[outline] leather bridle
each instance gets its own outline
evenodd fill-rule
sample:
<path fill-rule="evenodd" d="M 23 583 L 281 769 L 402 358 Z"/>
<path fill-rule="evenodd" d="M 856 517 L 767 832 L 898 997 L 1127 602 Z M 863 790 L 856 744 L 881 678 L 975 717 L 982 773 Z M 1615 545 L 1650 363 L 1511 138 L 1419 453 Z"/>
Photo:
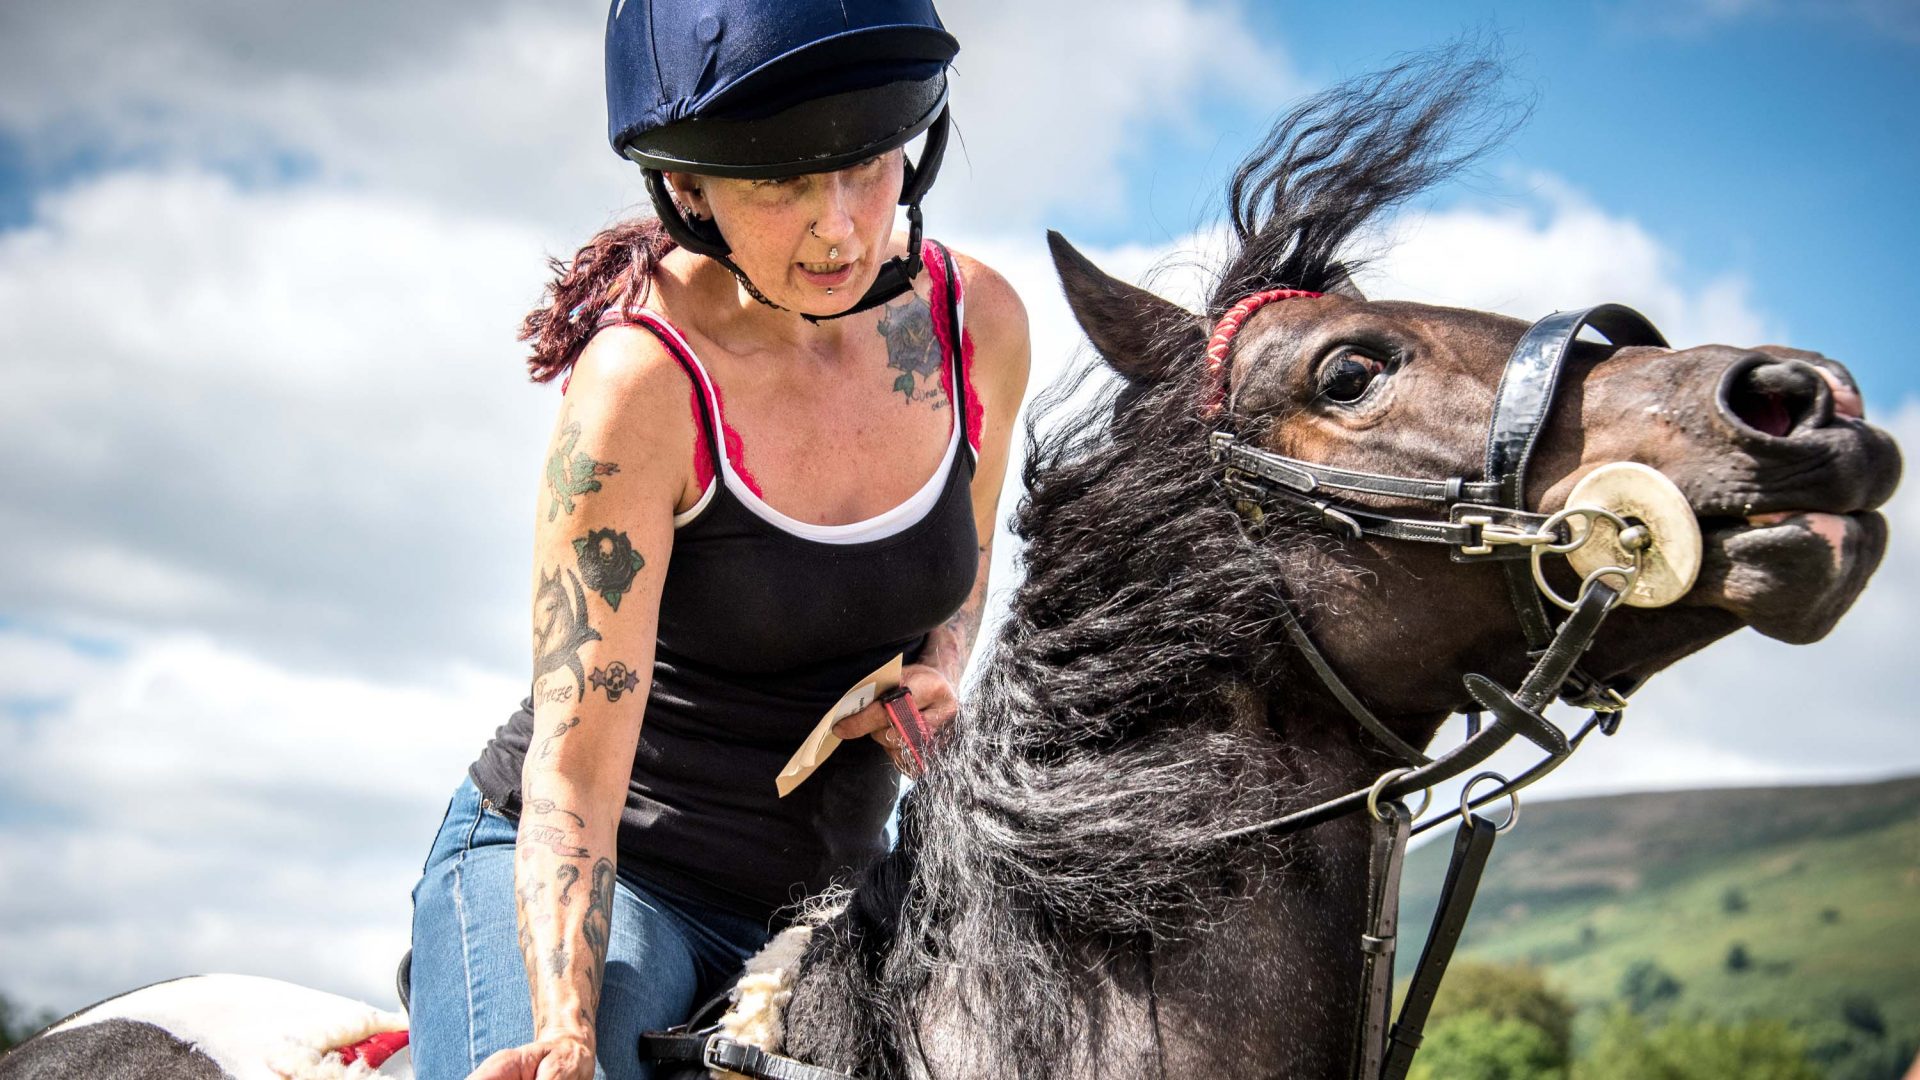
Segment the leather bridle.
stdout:
<path fill-rule="evenodd" d="M 1257 519 L 1271 508 L 1285 508 L 1356 540 L 1369 537 L 1446 545 L 1454 562 L 1498 562 L 1533 661 L 1519 687 L 1510 690 L 1481 674 L 1466 675 L 1468 737 L 1439 757 L 1429 757 L 1387 728 L 1326 660 L 1288 603 L 1280 603 L 1283 624 L 1309 667 L 1362 728 L 1405 764 L 1380 776 L 1372 785 L 1271 820 L 1223 831 L 1216 839 L 1292 833 L 1365 809 L 1372 826 L 1366 933 L 1362 937 L 1364 1003 L 1352 1043 L 1353 1075 L 1360 1080 L 1401 1080 L 1406 1074 L 1495 837 L 1517 821 L 1519 791 L 1561 765 L 1595 728 L 1612 735 L 1635 684 L 1607 684 L 1580 671 L 1579 663 L 1605 618 L 1634 586 L 1649 537 L 1640 525 L 1605 508 L 1573 506 L 1551 515 L 1526 510 L 1523 502 L 1528 465 L 1553 406 L 1557 387 L 1580 331 L 1591 328 L 1616 347 L 1668 345 L 1646 317 L 1619 304 L 1606 304 L 1542 317 L 1525 332 L 1509 358 L 1496 394 L 1481 477 L 1418 478 L 1349 470 L 1284 456 L 1243 442 L 1225 428 L 1209 435 L 1213 459 L 1224 468 L 1223 485 L 1244 516 Z M 1398 1020 L 1388 1029 L 1400 874 L 1408 837 L 1457 817 L 1461 820 L 1438 911 Z M 1414 827 L 1402 799 L 1479 766 L 1517 736 L 1535 745 L 1546 756 L 1513 779 L 1488 772 L 1469 779 L 1458 807 Z M 1602 518 L 1622 540 L 1630 565 L 1604 565 L 1585 574 L 1575 599 L 1564 599 L 1547 583 L 1543 558 L 1572 553 L 1593 537 Z M 1205 355 L 1211 376 L 1201 410 L 1216 417 L 1224 411 L 1230 344 L 1243 323 L 1265 303 L 1320 294 L 1272 289 L 1236 304 L 1218 323 Z M 1433 504 L 1435 517 L 1405 517 L 1345 501 L 1342 492 Z M 1542 714 L 1556 696 L 1592 712 L 1571 738 Z M 1504 797 L 1513 801 L 1510 817 L 1498 826 L 1473 810 Z M 1569 612 L 1556 627 L 1548 617 L 1547 600 Z M 1477 799 L 1472 790 L 1484 779 L 1498 782 Z"/>

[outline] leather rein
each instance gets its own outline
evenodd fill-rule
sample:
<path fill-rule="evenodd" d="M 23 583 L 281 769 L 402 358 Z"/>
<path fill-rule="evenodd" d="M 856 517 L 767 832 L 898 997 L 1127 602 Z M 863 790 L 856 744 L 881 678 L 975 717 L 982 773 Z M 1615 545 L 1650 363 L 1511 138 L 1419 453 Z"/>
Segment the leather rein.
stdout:
<path fill-rule="evenodd" d="M 1518 792 L 1561 765 L 1594 729 L 1613 735 L 1635 685 L 1610 685 L 1585 674 L 1578 665 L 1606 617 L 1636 585 L 1652 538 L 1640 523 L 1600 506 L 1572 507 L 1551 515 L 1529 512 L 1523 504 L 1528 464 L 1553 406 L 1558 383 L 1580 331 L 1591 328 L 1616 347 L 1668 345 L 1646 317 L 1622 305 L 1608 304 L 1542 317 L 1527 330 L 1510 355 L 1497 391 L 1481 478 L 1417 478 L 1349 470 L 1288 457 L 1242 442 L 1227 429 L 1210 434 L 1211 456 L 1224 470 L 1223 485 L 1243 515 L 1257 520 L 1270 508 L 1289 510 L 1356 540 L 1369 537 L 1446 545 L 1456 563 L 1498 562 L 1534 662 L 1519 686 L 1511 690 L 1478 673 L 1464 676 L 1468 738 L 1437 757 L 1429 757 L 1390 730 L 1334 670 L 1285 600 L 1279 608 L 1287 633 L 1319 680 L 1371 737 L 1403 762 L 1368 786 L 1273 819 L 1224 831 L 1216 839 L 1291 834 L 1363 809 L 1372 823 L 1363 955 L 1362 1007 L 1351 1039 L 1351 1074 L 1359 1080 L 1404 1080 L 1464 924 L 1494 839 L 1518 821 Z M 1460 820 L 1438 910 L 1398 1020 L 1389 1026 L 1401 870 L 1408 838 L 1456 818 Z M 1458 806 L 1415 827 L 1403 799 L 1477 767 L 1518 736 L 1537 747 L 1544 757 L 1514 778 L 1483 771 L 1468 781 Z M 1297 290 L 1271 290 L 1240 301 L 1218 322 L 1205 356 L 1213 376 L 1204 409 L 1211 414 L 1224 410 L 1230 346 L 1241 325 L 1266 302 L 1321 295 Z M 1545 579 L 1544 558 L 1569 555 L 1591 539 L 1602 520 L 1620 537 L 1627 560 L 1587 571 L 1573 600 L 1561 597 Z M 1342 500 L 1345 492 L 1434 505 L 1434 517 L 1402 517 Z M 1542 714 L 1556 696 L 1592 713 L 1571 738 Z M 1511 800 L 1508 819 L 1498 825 L 1473 811 L 1502 797 Z M 1548 601 L 1569 612 L 1555 627 L 1548 614 Z M 1477 798 L 1472 792 L 1484 780 L 1495 785 Z"/>

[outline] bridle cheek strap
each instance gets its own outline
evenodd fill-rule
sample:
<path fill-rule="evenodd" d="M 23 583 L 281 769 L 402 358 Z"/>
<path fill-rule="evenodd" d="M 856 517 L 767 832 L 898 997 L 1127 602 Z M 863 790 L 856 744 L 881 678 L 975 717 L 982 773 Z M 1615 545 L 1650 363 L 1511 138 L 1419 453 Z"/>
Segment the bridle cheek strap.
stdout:
<path fill-rule="evenodd" d="M 1323 293 L 1296 289 L 1278 288 L 1252 294 L 1236 303 L 1217 322 L 1205 350 L 1206 386 L 1201 404 L 1203 415 L 1212 416 L 1224 405 L 1226 393 L 1226 364 L 1232 342 L 1243 324 L 1259 309 L 1274 301 L 1298 298 L 1321 298 Z"/>

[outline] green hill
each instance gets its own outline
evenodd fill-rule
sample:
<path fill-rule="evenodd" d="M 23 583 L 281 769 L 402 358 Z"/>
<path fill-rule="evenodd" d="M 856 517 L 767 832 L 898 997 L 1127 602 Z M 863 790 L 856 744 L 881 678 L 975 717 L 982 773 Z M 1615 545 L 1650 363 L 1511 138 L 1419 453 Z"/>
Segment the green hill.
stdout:
<path fill-rule="evenodd" d="M 1723 1018 L 1772 1017 L 1804 1024 L 1839 1023 L 1847 1002 L 1857 1022 L 1862 1001 L 1878 1011 L 1889 1031 L 1920 1032 L 1920 776 L 1870 784 L 1691 791 L 1528 803 L 1521 824 L 1497 843 L 1459 954 L 1486 961 L 1536 963 L 1591 1017 L 1617 998 L 1627 968 L 1651 960 L 1683 986 L 1675 1006 Z M 1400 974 L 1409 974 L 1438 897 L 1451 840 L 1444 838 L 1410 853 L 1405 876 Z"/>

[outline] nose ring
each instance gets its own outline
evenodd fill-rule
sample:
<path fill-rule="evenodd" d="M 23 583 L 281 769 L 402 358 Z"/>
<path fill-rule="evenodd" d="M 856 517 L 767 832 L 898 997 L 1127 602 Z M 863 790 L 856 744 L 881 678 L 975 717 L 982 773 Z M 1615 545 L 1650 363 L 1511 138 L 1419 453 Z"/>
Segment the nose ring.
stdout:
<path fill-rule="evenodd" d="M 809 223 L 809 233 L 816 239 L 823 239 L 818 236 L 816 229 L 817 221 Z M 829 260 L 838 259 L 838 250 L 837 246 L 831 246 L 829 252 Z"/>

